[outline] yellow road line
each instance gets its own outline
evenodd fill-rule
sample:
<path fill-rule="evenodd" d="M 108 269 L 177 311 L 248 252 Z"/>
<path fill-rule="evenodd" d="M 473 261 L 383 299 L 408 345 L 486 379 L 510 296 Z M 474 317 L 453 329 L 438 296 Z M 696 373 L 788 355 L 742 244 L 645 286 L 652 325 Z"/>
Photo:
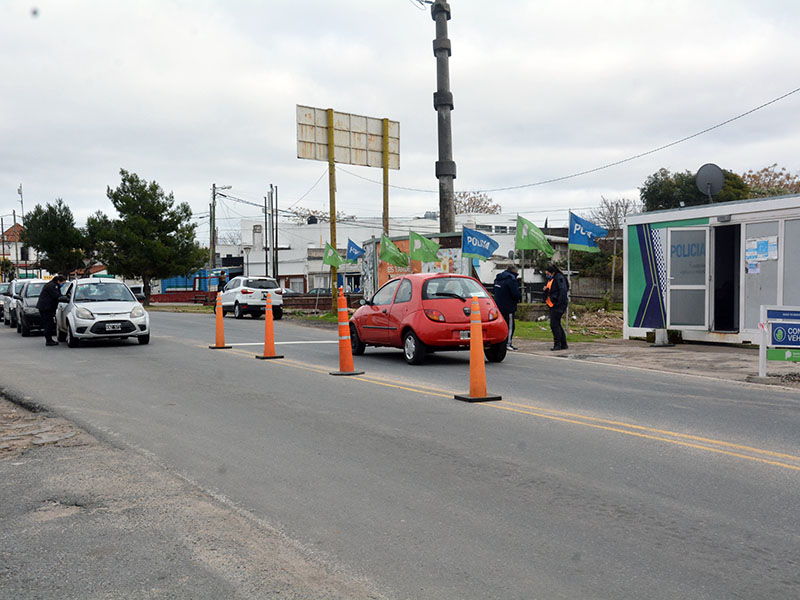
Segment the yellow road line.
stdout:
<path fill-rule="evenodd" d="M 800 471 L 800 465 L 794 465 L 713 447 L 649 434 L 641 433 L 616 427 L 587 422 L 578 418 L 571 418 L 516 408 L 499 404 L 480 404 L 484 406 L 557 421 L 581 425 L 588 427 L 646 439 L 655 440 L 677 445 L 754 461 L 790 469 Z M 747 448 L 757 453 L 776 454 L 752 448 Z M 789 455 L 777 455 L 787 457 L 791 459 L 800 461 L 800 457 L 796 457 Z M 736 445 L 722 442 L 719 444 L 736 447 Z M 708 443 L 716 443 L 714 440 Z M 678 436 L 681 434 L 673 434 Z"/>
<path fill-rule="evenodd" d="M 478 403 L 478 405 L 541 418 L 652 440 L 753 461 L 794 470 L 800 471 L 800 466 L 742 453 L 747 452 L 800 463 L 800 457 L 709 438 L 588 416 L 507 401 L 488 403 Z M 385 379 L 378 380 L 362 376 L 352 376 L 352 380 L 436 397 L 453 398 L 453 392 L 431 388 L 413 387 L 403 383 Z M 273 361 L 263 361 L 273 365 L 281 365 L 327 375 L 330 369 L 291 359 L 281 359 Z M 240 356 L 255 356 L 250 352 L 231 348 L 230 353 Z"/>

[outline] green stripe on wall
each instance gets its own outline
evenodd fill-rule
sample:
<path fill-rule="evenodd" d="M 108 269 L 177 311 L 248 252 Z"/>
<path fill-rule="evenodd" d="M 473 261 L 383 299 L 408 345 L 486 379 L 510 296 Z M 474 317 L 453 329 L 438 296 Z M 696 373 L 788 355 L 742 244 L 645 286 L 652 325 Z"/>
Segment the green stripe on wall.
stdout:
<path fill-rule="evenodd" d="M 644 293 L 646 285 L 642 256 L 638 236 L 636 225 L 630 225 L 628 229 L 628 325 L 632 326 L 637 315 Z"/>
<path fill-rule="evenodd" d="M 690 219 L 654 223 L 650 224 L 652 229 L 661 229 L 671 227 L 687 227 L 701 225 L 709 225 L 709 217 Z"/>

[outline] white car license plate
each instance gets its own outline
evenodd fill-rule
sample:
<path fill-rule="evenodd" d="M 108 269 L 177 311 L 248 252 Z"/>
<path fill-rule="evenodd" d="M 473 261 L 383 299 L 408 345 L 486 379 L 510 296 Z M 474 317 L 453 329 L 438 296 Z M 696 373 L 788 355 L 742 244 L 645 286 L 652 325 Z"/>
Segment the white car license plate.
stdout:
<path fill-rule="evenodd" d="M 469 340 L 470 338 L 470 331 L 468 330 L 461 330 L 463 331 L 459 331 L 461 341 L 462 340 Z"/>
<path fill-rule="evenodd" d="M 106 323 L 106 331 L 121 331 L 121 324 L 119 323 Z"/>

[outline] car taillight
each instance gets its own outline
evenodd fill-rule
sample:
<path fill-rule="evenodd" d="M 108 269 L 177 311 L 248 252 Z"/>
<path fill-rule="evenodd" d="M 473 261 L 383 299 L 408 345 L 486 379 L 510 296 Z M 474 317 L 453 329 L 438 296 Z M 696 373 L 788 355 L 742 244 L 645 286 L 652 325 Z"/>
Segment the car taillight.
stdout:
<path fill-rule="evenodd" d="M 435 322 L 445 322 L 446 320 L 444 316 L 440 311 L 433 309 L 427 309 L 424 311 L 427 318 Z"/>
<path fill-rule="evenodd" d="M 277 289 L 275 289 L 272 293 L 280 295 L 283 293 L 283 290 L 279 288 Z"/>
<path fill-rule="evenodd" d="M 255 293 L 251 290 L 247 289 L 243 289 L 242 288 L 241 293 L 247 295 L 247 294 L 251 294 Z"/>
<path fill-rule="evenodd" d="M 489 313 L 488 314 L 488 320 L 491 321 L 496 320 L 498 317 L 498 311 L 495 309 L 490 309 Z"/>

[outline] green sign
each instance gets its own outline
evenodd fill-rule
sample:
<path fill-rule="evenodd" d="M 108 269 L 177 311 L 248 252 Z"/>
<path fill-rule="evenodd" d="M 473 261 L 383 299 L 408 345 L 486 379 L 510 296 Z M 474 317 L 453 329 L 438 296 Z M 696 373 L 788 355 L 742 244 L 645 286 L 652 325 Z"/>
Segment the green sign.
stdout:
<path fill-rule="evenodd" d="M 767 348 L 767 360 L 795 362 L 800 362 L 800 350 L 788 349 L 779 349 Z"/>

